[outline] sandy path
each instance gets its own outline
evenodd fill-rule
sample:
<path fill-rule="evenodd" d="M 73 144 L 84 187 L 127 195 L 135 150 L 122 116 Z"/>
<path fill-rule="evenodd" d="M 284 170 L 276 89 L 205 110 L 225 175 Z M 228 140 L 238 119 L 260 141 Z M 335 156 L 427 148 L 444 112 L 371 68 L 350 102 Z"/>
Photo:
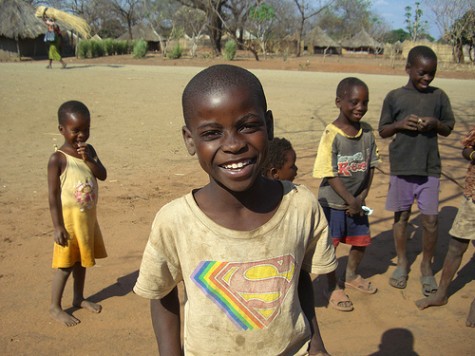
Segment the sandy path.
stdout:
<path fill-rule="evenodd" d="M 0 64 L 0 151 L 2 155 L 0 177 L 0 314 L 0 353 L 6 355 L 90 355 L 150 355 L 156 351 L 146 301 L 134 295 L 131 291 L 154 214 L 166 202 L 207 181 L 194 158 L 189 158 L 183 146 L 180 132 L 181 124 L 180 98 L 184 85 L 200 68 L 118 65 L 71 64 L 67 70 L 46 70 L 41 63 Z M 375 211 L 371 221 L 374 240 L 363 262 L 362 273 L 379 287 L 379 293 L 370 297 L 348 290 L 356 309 L 351 313 L 342 313 L 326 308 L 322 295 L 317 295 L 317 313 L 327 349 L 335 355 L 397 354 L 470 355 L 475 348 L 475 331 L 463 326 L 469 305 L 475 294 L 475 264 L 473 246 L 469 247 L 447 306 L 419 312 L 413 302 L 421 297 L 418 268 L 421 236 L 417 211 L 413 217 L 414 231 L 409 245 L 412 267 L 407 290 L 399 291 L 388 286 L 387 280 L 394 268 L 395 254 L 391 233 L 391 215 L 383 210 L 387 184 L 387 141 L 378 140 L 385 161 L 376 175 L 368 203 Z M 92 315 L 82 309 L 73 313 L 83 322 L 77 327 L 65 328 L 50 319 L 47 312 L 50 298 L 52 231 L 47 202 L 46 163 L 55 143 L 63 143 L 56 127 L 56 111 L 60 104 L 69 99 L 83 100 L 92 112 L 91 141 L 109 171 L 108 180 L 101 185 L 99 216 L 109 256 L 87 272 L 86 293 L 105 307 L 100 315 Z M 306 184 L 316 192 L 319 182 L 309 176 L 323 127 L 337 115 L 333 102 L 336 83 L 348 74 L 289 71 L 254 70 L 262 82 L 276 121 L 275 134 L 290 139 L 297 150 L 299 173 L 296 182 Z M 440 142 L 445 176 L 442 180 L 440 231 L 436 267 L 439 273 L 447 245 L 449 228 L 458 205 L 466 165 L 460 157 L 460 133 L 475 122 L 474 80 L 437 79 L 433 84 L 444 89 L 450 96 L 458 121 L 455 133 Z M 370 88 L 370 108 L 365 120 L 376 126 L 383 98 L 389 90 L 405 83 L 405 76 L 360 75 Z M 63 304 L 70 308 L 73 287 L 68 283 Z M 347 250 L 339 247 L 338 253 L 344 262 Z M 319 289 L 325 282 L 317 278 L 315 284 Z"/>

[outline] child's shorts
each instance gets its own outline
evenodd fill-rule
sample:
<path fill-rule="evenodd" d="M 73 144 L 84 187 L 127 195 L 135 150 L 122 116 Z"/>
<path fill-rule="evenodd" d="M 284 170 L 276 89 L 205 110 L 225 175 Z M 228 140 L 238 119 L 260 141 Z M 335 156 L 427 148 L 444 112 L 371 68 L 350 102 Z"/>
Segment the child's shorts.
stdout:
<path fill-rule="evenodd" d="M 424 176 L 390 176 L 390 180 L 386 204 L 386 210 L 396 212 L 409 211 L 416 198 L 418 206 L 420 212 L 425 215 L 438 215 L 439 193 L 440 180 L 438 177 Z"/>
<path fill-rule="evenodd" d="M 323 207 L 324 212 L 329 224 L 331 238 L 335 247 L 341 242 L 353 246 L 358 246 L 363 247 L 371 244 L 368 215 L 358 216 L 348 216 L 344 210 L 339 210 L 327 207 Z"/>
<path fill-rule="evenodd" d="M 464 197 L 462 203 L 460 207 L 453 223 L 452 227 L 449 232 L 450 235 L 458 238 L 471 240 L 475 240 L 475 204 L 471 198 Z"/>

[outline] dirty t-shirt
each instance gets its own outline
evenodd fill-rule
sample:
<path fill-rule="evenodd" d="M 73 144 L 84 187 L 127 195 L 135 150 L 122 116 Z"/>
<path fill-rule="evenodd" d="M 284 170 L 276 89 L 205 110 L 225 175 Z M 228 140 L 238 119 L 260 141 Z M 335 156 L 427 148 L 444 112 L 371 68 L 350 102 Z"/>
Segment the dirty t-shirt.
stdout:
<path fill-rule="evenodd" d="M 284 189 L 282 202 L 272 218 L 262 226 L 252 231 L 241 231 L 231 230 L 218 225 L 206 216 L 197 205 L 191 193 L 164 206 L 157 214 L 145 249 L 138 279 L 134 289 L 135 293 L 148 299 L 159 299 L 165 297 L 179 282 L 184 281 L 187 297 L 184 315 L 184 345 L 186 355 L 305 355 L 310 337 L 310 329 L 299 303 L 297 291 L 300 269 L 317 274 L 325 274 L 335 270 L 337 265 L 334 249 L 328 236 L 326 220 L 320 206 L 312 193 L 305 186 L 297 186 L 289 182 L 282 182 Z"/>
<path fill-rule="evenodd" d="M 333 124 L 327 125 L 320 141 L 316 159 L 314 164 L 313 175 L 316 178 L 323 178 L 319 189 L 318 198 L 321 205 L 327 207 L 340 210 L 346 210 L 348 206 L 344 199 L 337 193 L 333 189 L 330 185 L 327 178 L 332 177 L 337 177 L 341 180 L 348 192 L 355 196 L 361 193 L 368 185 L 369 174 L 369 170 L 373 167 L 377 166 L 380 160 L 373 132 L 371 126 L 365 122 L 361 122 L 359 132 L 354 136 L 346 135 L 343 131 Z"/>
<path fill-rule="evenodd" d="M 438 147 L 438 133 L 434 130 L 426 132 L 404 130 L 393 135 L 389 148 L 390 174 L 403 176 L 412 175 L 441 177 L 441 162 Z M 390 91 L 384 100 L 379 125 L 380 132 L 385 126 L 404 119 L 411 114 L 421 117 L 433 117 L 453 129 L 455 121 L 448 96 L 440 89 L 433 87 L 429 87 L 428 91 L 423 93 L 411 88 L 403 87 Z"/>

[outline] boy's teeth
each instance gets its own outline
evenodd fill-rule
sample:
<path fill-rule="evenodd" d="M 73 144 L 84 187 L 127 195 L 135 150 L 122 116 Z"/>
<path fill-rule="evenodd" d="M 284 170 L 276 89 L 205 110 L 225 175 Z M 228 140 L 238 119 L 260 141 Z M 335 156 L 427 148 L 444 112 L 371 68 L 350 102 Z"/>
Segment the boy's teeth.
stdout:
<path fill-rule="evenodd" d="M 233 163 L 228 165 L 224 165 L 224 168 L 229 169 L 237 169 L 242 168 L 248 163 L 242 162 L 238 162 L 240 163 Z"/>

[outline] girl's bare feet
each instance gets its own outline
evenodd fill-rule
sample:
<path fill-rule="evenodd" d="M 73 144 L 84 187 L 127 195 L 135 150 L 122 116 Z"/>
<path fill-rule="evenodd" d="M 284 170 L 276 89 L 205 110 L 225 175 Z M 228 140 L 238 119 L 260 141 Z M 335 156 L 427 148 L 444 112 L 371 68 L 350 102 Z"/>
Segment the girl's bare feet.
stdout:
<path fill-rule="evenodd" d="M 102 309 L 102 306 L 99 304 L 94 303 L 85 299 L 82 300 L 78 302 L 73 302 L 73 306 L 74 306 L 78 308 L 83 308 L 90 311 L 94 313 L 100 313 Z"/>
<path fill-rule="evenodd" d="M 69 327 L 74 326 L 80 323 L 80 320 L 69 314 L 60 308 L 56 307 L 51 307 L 50 310 L 50 314 L 54 319 L 63 324 Z"/>

